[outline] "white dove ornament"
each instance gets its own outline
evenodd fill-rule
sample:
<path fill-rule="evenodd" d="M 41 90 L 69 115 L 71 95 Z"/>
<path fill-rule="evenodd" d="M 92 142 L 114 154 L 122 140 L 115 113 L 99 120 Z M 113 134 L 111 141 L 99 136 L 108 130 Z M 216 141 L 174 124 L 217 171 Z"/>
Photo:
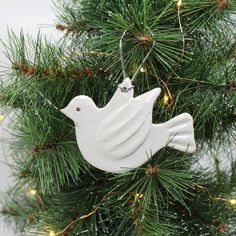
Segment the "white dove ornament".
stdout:
<path fill-rule="evenodd" d="M 152 112 L 154 104 L 161 91 L 159 87 L 137 97 L 133 97 L 134 90 L 130 79 L 126 78 L 118 88 L 109 102 L 105 107 L 99 108 L 96 106 L 92 99 L 86 96 L 78 96 L 73 99 L 66 108 L 62 109 L 62 112 L 74 121 L 76 130 L 77 143 L 82 154 L 87 161 L 96 168 L 109 172 L 117 173 L 131 170 L 140 166 L 149 160 L 157 151 L 166 146 L 168 146 L 184 152 L 191 153 L 195 152 L 196 147 L 194 137 L 193 121 L 191 115 L 184 113 L 175 117 L 167 122 L 160 124 L 152 124 Z"/>

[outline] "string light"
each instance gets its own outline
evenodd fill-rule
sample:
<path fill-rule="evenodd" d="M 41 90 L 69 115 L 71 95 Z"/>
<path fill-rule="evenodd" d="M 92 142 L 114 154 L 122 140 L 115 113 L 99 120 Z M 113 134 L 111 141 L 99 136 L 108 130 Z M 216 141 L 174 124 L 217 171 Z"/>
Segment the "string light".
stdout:
<path fill-rule="evenodd" d="M 229 202 L 231 205 L 236 205 L 236 199 L 230 199 Z"/>
<path fill-rule="evenodd" d="M 134 200 L 133 202 L 140 202 L 140 201 L 144 196 L 144 194 L 143 193 L 139 193 L 135 192 L 134 194 L 133 192 Z"/>
<path fill-rule="evenodd" d="M 144 194 L 140 193 L 136 193 L 135 195 L 135 199 L 140 199 L 144 197 Z"/>
<path fill-rule="evenodd" d="M 143 74 L 146 70 L 142 67 L 140 69 L 141 74 L 142 72 Z"/>
<path fill-rule="evenodd" d="M 32 189 L 29 191 L 31 195 L 35 196 L 37 193 L 38 192 L 34 189 Z"/>
<path fill-rule="evenodd" d="M 177 6 L 179 9 L 182 5 L 182 0 L 178 0 L 177 5 Z"/>
<path fill-rule="evenodd" d="M 50 231 L 49 234 L 49 236 L 56 236 L 57 235 L 54 231 Z"/>
<path fill-rule="evenodd" d="M 172 96 L 167 86 L 164 91 L 164 95 L 163 100 L 164 105 L 170 107 L 172 105 L 173 101 Z"/>
<path fill-rule="evenodd" d="M 4 116 L 0 114 L 0 121 L 4 120 Z"/>
<path fill-rule="evenodd" d="M 164 96 L 164 103 L 166 106 L 169 102 L 170 96 L 169 98 L 168 94 L 165 93 Z"/>
<path fill-rule="evenodd" d="M 227 199 L 218 197 L 216 198 L 209 198 L 212 200 L 219 200 L 223 201 L 232 205 L 236 205 L 236 199 Z"/>

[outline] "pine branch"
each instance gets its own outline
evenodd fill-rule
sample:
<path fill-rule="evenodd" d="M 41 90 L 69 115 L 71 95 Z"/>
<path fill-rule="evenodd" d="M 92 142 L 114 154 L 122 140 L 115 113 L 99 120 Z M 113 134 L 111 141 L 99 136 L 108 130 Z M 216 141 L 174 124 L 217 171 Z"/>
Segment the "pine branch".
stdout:
<path fill-rule="evenodd" d="M 235 200 L 236 163 L 229 148 L 231 143 L 235 141 L 236 96 L 235 92 L 236 76 L 235 43 L 231 41 L 235 36 L 233 29 L 235 22 L 231 16 L 236 10 L 234 0 L 209 0 L 158 1 L 144 0 L 140 2 L 123 0 L 113 1 L 95 0 L 63 1 L 56 3 L 58 14 L 58 22 L 55 27 L 65 33 L 62 43 L 55 45 L 49 43 L 39 34 L 36 40 L 24 36 L 22 32 L 19 37 L 9 31 L 9 41 L 5 43 L 6 53 L 12 65 L 9 80 L 0 84 L 0 104 L 18 108 L 16 123 L 11 129 L 15 139 L 11 146 L 14 163 L 12 167 L 18 183 L 6 197 L 2 213 L 10 221 L 16 222 L 16 229 L 30 235 L 45 235 L 51 232 L 55 235 L 127 235 L 156 235 L 160 236 L 173 235 L 209 235 L 234 234 L 235 220 L 235 209 L 232 204 Z M 143 166 L 123 174 L 106 173 L 87 164 L 80 153 L 75 140 L 74 126 L 59 110 L 64 107 L 76 96 L 81 94 L 90 96 L 99 107 L 103 107 L 113 95 L 123 78 L 118 50 L 120 37 L 124 30 L 128 30 L 124 40 L 124 53 L 127 73 L 130 77 L 136 70 L 155 40 L 156 46 L 135 81 L 135 96 L 160 86 L 164 91 L 153 110 L 153 122 L 162 123 L 183 112 L 189 112 L 193 116 L 195 135 L 200 152 L 191 157 L 173 150 L 166 148 L 159 152 Z M 222 169 L 218 156 L 214 155 L 215 164 L 212 169 L 205 168 L 195 169 L 192 164 L 197 164 L 203 154 L 207 155 L 222 146 L 224 154 L 230 157 L 230 168 Z"/>

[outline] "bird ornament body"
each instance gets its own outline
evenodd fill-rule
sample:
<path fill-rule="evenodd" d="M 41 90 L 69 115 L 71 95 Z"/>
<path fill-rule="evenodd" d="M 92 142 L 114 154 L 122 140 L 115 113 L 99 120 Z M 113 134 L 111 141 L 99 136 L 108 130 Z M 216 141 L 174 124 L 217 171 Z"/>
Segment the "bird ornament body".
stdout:
<path fill-rule="evenodd" d="M 137 97 L 133 97 L 134 91 L 131 80 L 127 77 L 119 86 L 111 99 L 106 106 L 99 108 L 96 106 L 92 99 L 87 96 L 81 95 L 73 98 L 66 108 L 60 110 L 67 116 L 74 121 L 75 125 L 77 142 L 80 150 L 84 158 L 92 165 L 97 168 L 108 172 L 119 173 L 131 170 L 140 166 L 149 160 L 157 151 L 166 146 L 188 153 L 195 153 L 196 147 L 194 138 L 193 119 L 188 113 L 181 114 L 164 123 L 156 124 L 152 124 L 152 112 L 154 104 L 161 92 L 161 88 L 156 88 Z"/>

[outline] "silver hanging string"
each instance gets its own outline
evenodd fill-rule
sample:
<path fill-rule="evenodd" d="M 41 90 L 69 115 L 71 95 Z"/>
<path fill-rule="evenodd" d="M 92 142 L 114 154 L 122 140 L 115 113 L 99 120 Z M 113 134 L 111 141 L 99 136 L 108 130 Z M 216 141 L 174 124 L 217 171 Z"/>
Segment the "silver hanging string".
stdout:
<path fill-rule="evenodd" d="M 148 52 L 140 65 L 133 76 L 131 80 L 132 83 L 136 78 L 140 71 L 140 70 L 143 66 L 153 50 L 156 44 L 155 40 L 153 40 L 153 44 L 151 48 Z M 148 28 L 148 29 L 150 32 L 152 36 L 153 39 L 153 34 L 151 30 Z"/>
<path fill-rule="evenodd" d="M 127 77 L 127 75 L 125 67 L 125 63 L 123 51 L 123 39 L 127 31 L 127 28 L 123 33 L 120 39 L 119 48 L 120 53 L 120 57 L 122 69 L 124 79 L 128 78 Z M 155 40 L 153 40 L 153 44 L 151 48 L 148 52 L 140 65 L 134 74 L 131 80 L 132 83 L 136 78 L 140 71 L 140 70 L 143 66 L 153 50 L 156 44 Z M 148 27 L 148 29 L 150 32 L 153 38 L 153 33 Z"/>
<path fill-rule="evenodd" d="M 125 68 L 125 64 L 123 50 L 123 39 L 127 31 L 127 28 L 123 33 L 120 39 L 119 47 L 120 57 L 122 69 L 122 71 L 124 79 L 128 78 L 127 77 L 126 69 Z"/>

